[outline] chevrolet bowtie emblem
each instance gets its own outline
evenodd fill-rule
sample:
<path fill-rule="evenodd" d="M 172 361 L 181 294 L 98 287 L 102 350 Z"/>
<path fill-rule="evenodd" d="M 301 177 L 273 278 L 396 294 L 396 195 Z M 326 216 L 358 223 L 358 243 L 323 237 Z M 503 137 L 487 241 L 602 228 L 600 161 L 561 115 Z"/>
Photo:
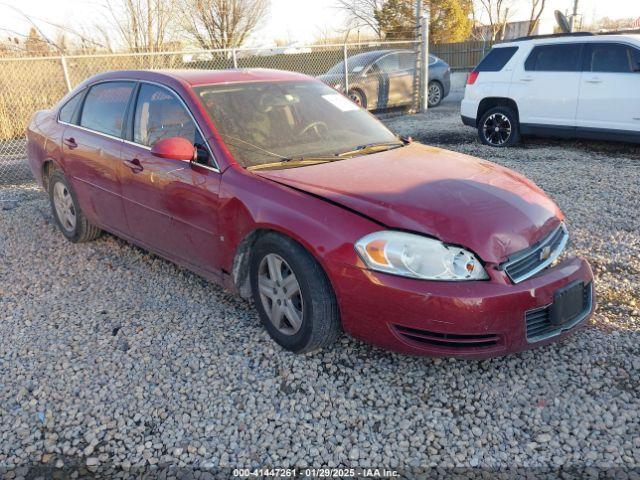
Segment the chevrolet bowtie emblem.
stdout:
<path fill-rule="evenodd" d="M 539 256 L 540 260 L 543 261 L 549 258 L 551 254 L 551 247 L 549 246 L 545 246 L 545 247 L 541 249 Z"/>

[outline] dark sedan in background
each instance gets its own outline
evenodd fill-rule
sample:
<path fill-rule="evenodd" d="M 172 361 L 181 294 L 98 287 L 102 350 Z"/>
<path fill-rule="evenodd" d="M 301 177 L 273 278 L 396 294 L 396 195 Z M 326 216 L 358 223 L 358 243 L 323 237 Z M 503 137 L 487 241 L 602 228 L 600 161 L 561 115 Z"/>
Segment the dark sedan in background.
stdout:
<path fill-rule="evenodd" d="M 337 64 L 317 78 L 337 90 L 347 94 L 355 103 L 369 110 L 373 110 L 410 105 L 414 102 L 414 79 L 416 59 L 416 53 L 411 50 L 377 50 L 358 54 L 347 58 L 348 76 L 348 92 L 345 92 L 344 61 Z M 435 107 L 448 95 L 450 88 L 450 66 L 438 57 L 429 55 L 429 66 L 428 107 Z"/>

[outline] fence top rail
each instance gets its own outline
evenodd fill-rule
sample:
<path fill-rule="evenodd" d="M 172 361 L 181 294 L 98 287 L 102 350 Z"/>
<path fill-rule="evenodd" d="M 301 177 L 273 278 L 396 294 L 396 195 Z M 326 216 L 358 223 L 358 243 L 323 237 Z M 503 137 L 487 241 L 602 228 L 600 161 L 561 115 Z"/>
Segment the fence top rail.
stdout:
<path fill-rule="evenodd" d="M 35 57 L 22 57 L 0 58 L 0 62 L 23 61 L 59 60 L 62 58 L 70 59 L 93 58 L 122 57 L 176 55 L 203 54 L 212 53 L 226 53 L 246 51 L 263 51 L 287 49 L 326 48 L 363 47 L 361 46 L 389 46 L 407 44 L 417 44 L 421 41 L 413 39 L 405 40 L 377 41 L 329 44 L 317 44 L 274 47 L 243 47 L 220 49 L 187 50 L 173 51 L 143 52 L 98 53 L 94 54 L 70 55 L 45 56 Z"/>

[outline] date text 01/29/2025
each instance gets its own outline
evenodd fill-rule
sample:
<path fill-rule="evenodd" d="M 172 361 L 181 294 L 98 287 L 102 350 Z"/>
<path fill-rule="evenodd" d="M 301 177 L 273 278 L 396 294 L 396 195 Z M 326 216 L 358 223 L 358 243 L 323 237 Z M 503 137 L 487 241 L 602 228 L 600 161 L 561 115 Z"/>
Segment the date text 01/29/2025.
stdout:
<path fill-rule="evenodd" d="M 241 478 L 269 477 L 280 478 L 382 478 L 395 478 L 399 477 L 398 471 L 384 468 L 307 468 L 301 469 L 279 468 L 265 468 L 243 469 L 233 469 L 233 476 Z"/>

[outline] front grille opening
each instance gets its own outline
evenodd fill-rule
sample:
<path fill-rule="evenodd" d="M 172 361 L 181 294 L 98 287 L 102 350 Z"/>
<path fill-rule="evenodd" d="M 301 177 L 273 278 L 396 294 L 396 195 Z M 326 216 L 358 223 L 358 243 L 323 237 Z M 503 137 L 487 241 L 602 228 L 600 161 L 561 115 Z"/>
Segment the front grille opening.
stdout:
<path fill-rule="evenodd" d="M 499 341 L 498 335 L 492 334 L 465 335 L 463 334 L 449 334 L 429 331 L 396 325 L 393 325 L 395 329 L 402 338 L 410 342 L 418 343 L 424 345 L 447 348 L 456 348 L 460 349 L 477 348 L 489 348 L 497 345 Z"/>
<path fill-rule="evenodd" d="M 591 311 L 592 305 L 592 282 L 584 286 L 583 295 L 583 310 L 563 325 L 558 326 L 551 323 L 551 305 L 525 312 L 526 334 L 528 341 L 538 341 L 558 334 L 569 329 L 580 321 Z"/>

